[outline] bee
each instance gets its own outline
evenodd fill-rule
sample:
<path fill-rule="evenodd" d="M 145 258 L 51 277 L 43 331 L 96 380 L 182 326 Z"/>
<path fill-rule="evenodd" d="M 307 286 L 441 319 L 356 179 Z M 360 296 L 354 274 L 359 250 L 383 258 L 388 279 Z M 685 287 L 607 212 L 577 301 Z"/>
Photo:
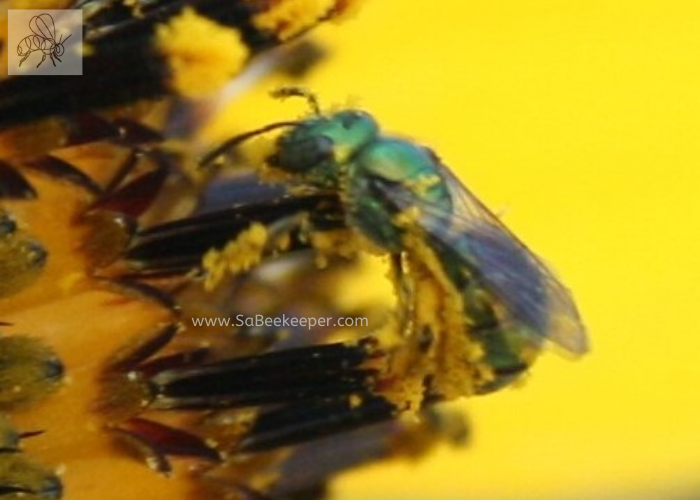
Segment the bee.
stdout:
<path fill-rule="evenodd" d="M 364 111 L 350 108 L 323 115 L 315 96 L 300 88 L 283 88 L 273 93 L 277 97 L 301 97 L 307 99 L 313 115 L 303 120 L 276 123 L 230 139 L 203 158 L 205 166 L 242 141 L 276 129 L 287 129 L 276 140 L 273 153 L 267 158 L 268 165 L 289 174 L 308 190 L 337 193 L 343 205 L 347 225 L 391 257 L 398 284 L 397 288 L 404 310 L 404 353 L 403 372 L 418 374 L 426 394 L 439 399 L 451 399 L 458 395 L 490 393 L 516 380 L 532 363 L 547 339 L 577 356 L 587 352 L 586 330 L 570 292 L 532 251 L 497 218 L 442 162 L 434 151 L 415 142 L 383 134 L 375 117 Z M 455 372 L 469 371 L 469 375 L 455 377 Z M 431 303 L 439 310 L 429 311 Z"/>
<path fill-rule="evenodd" d="M 45 13 L 31 18 L 29 23 L 29 27 L 33 34 L 28 36 L 21 40 L 17 46 L 17 52 L 19 56 L 23 56 L 19 63 L 19 67 L 33 52 L 40 51 L 43 53 L 42 59 L 36 67 L 38 68 L 45 61 L 47 56 L 49 56 L 54 67 L 56 66 L 56 60 L 62 62 L 60 58 L 65 52 L 64 44 L 72 35 L 63 39 L 63 35 L 56 41 L 56 33 L 55 24 L 53 18 L 50 14 Z"/>

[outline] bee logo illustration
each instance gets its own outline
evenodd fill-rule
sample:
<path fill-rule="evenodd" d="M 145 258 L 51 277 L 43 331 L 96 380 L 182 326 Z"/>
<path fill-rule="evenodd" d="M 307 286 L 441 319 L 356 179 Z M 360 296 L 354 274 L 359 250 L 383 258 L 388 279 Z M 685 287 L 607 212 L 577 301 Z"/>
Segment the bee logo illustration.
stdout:
<path fill-rule="evenodd" d="M 36 67 L 38 68 L 45 60 L 48 55 L 55 67 L 57 61 L 62 62 L 60 58 L 65 52 L 64 44 L 72 34 L 63 39 L 63 34 L 57 42 L 54 18 L 49 14 L 45 13 L 31 18 L 29 22 L 29 27 L 33 34 L 26 37 L 20 41 L 17 47 L 17 52 L 19 56 L 23 56 L 19 64 L 19 67 L 33 52 L 40 51 L 43 53 L 42 59 Z"/>

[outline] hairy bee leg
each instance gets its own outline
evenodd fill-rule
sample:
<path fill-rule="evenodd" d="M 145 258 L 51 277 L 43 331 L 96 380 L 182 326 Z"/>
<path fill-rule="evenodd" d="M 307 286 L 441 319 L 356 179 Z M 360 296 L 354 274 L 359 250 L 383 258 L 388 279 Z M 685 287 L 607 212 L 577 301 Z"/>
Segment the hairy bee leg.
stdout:
<path fill-rule="evenodd" d="M 348 394 L 365 390 L 372 385 L 376 372 L 360 366 L 377 354 L 373 348 L 362 345 L 328 344 L 231 359 L 189 368 L 168 370 L 152 375 L 148 381 L 153 393 L 152 407 L 156 409 L 242 407 L 313 399 Z"/>
<path fill-rule="evenodd" d="M 359 391 L 355 394 L 341 398 L 311 400 L 292 404 L 264 412 L 258 416 L 250 431 L 245 434 L 240 441 L 236 450 L 240 452 L 254 452 L 270 450 L 276 448 L 294 445 L 357 429 L 391 419 L 398 413 L 397 407 L 383 398 L 367 392 Z"/>
<path fill-rule="evenodd" d="M 404 269 L 403 254 L 392 254 L 390 257 L 391 271 L 391 275 L 394 282 L 400 308 L 400 316 L 399 320 L 405 338 L 411 338 L 412 334 L 411 329 L 411 319 L 414 315 L 415 305 L 415 295 L 412 284 L 408 278 Z"/>

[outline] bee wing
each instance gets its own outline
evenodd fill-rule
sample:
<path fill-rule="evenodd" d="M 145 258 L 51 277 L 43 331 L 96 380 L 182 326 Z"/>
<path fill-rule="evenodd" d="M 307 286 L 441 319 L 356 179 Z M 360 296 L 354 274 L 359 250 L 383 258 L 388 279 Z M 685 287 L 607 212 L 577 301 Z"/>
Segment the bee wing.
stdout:
<path fill-rule="evenodd" d="M 54 21 L 51 15 L 47 14 L 40 14 L 42 15 L 31 17 L 29 24 L 30 30 L 36 35 L 45 39 L 52 40 L 55 38 L 55 28 Z"/>
<path fill-rule="evenodd" d="M 448 212 L 444 207 L 428 202 L 400 184 L 380 182 L 374 185 L 400 210 L 416 206 L 420 209 L 419 221 L 420 229 L 441 246 L 458 254 L 476 273 L 483 286 L 503 305 L 510 319 L 525 325 L 538 334 L 551 340 L 575 355 L 581 355 L 588 350 L 586 333 L 576 306 L 569 291 L 537 256 L 532 253 L 448 168 L 436 162 L 442 179 L 448 188 L 452 201 L 452 211 Z"/>

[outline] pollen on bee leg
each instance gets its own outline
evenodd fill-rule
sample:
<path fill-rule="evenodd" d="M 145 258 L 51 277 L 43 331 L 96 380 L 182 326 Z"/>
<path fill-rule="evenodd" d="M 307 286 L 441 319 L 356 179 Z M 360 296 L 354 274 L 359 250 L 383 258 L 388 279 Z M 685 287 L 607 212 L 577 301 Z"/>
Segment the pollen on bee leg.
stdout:
<path fill-rule="evenodd" d="M 370 241 L 353 231 L 345 229 L 325 231 L 312 231 L 309 238 L 311 244 L 317 252 L 316 259 L 317 266 L 320 268 L 326 267 L 330 258 L 334 257 L 353 258 L 364 252 L 375 255 L 381 254 Z"/>
<path fill-rule="evenodd" d="M 192 8 L 185 8 L 181 14 L 165 24 L 159 25 L 156 30 L 156 49 L 167 59 L 171 73 L 170 87 L 176 92 L 187 97 L 198 97 L 217 90 L 233 76 L 239 72 L 249 57 L 249 50 L 242 39 L 238 30 L 221 25 L 197 14 Z"/>
<path fill-rule="evenodd" d="M 215 289 L 227 275 L 234 275 L 246 271 L 261 262 L 264 250 L 266 249 L 269 235 L 266 227 L 260 223 L 256 223 L 240 233 L 236 239 L 230 242 L 222 250 L 212 249 L 205 254 L 202 264 L 206 274 L 204 287 L 208 291 Z"/>

